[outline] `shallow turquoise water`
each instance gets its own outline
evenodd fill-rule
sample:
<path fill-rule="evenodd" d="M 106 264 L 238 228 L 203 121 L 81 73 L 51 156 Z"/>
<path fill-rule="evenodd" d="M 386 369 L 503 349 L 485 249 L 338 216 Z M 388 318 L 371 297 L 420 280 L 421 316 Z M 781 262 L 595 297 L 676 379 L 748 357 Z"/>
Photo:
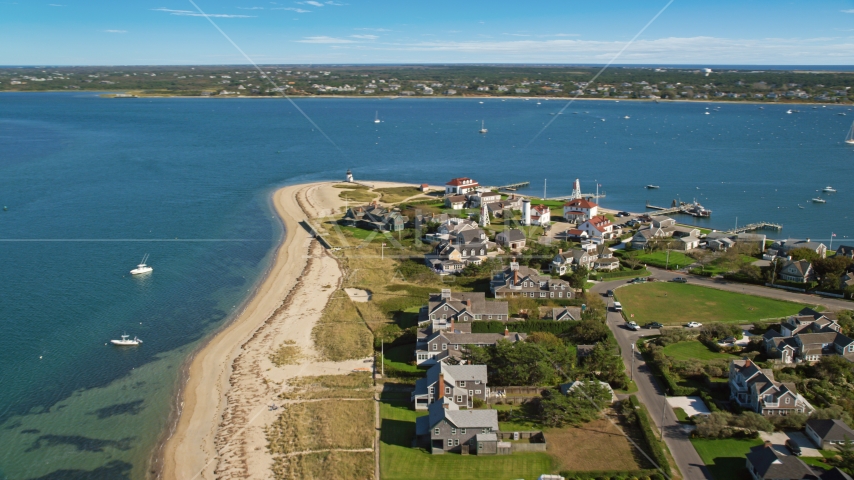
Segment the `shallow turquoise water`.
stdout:
<path fill-rule="evenodd" d="M 607 193 L 602 205 L 640 211 L 646 201 L 668 205 L 673 198 L 698 199 L 715 213 L 700 224 L 718 229 L 765 219 L 785 225 L 781 236 L 828 238 L 835 231 L 837 243 L 854 234 L 849 213 L 854 202 L 854 149 L 841 143 L 854 114 L 842 107 L 800 108 L 801 113 L 786 115 L 787 106 L 768 106 L 690 103 L 576 102 L 557 118 L 558 102 L 440 99 L 318 99 L 297 101 L 340 148 L 334 147 L 283 100 L 106 99 L 84 94 L 0 94 L 0 203 L 9 207 L 0 213 L 0 447 L 0 478 L 139 478 L 144 476 L 148 458 L 166 424 L 182 361 L 198 342 L 232 315 L 266 270 L 271 252 L 283 233 L 268 205 L 269 193 L 279 185 L 340 177 L 350 167 L 358 178 L 440 184 L 455 176 L 470 176 L 487 185 L 532 181 L 530 192 L 541 194 L 543 179 L 548 177 L 548 196 L 567 195 L 578 176 L 587 192 L 599 182 Z M 125 331 L 146 340 L 142 348 L 119 350 L 103 344 Z M 133 278 L 127 273 L 146 252 L 156 272 L 148 278 Z M 822 206 L 806 201 L 828 183 L 840 189 Z M 528 142 L 551 118 L 556 120 L 534 143 Z M 484 117 L 489 134 L 476 134 Z M 642 189 L 650 182 L 662 186 L 658 191 Z M 382 124 L 371 123 L 378 109 Z"/>

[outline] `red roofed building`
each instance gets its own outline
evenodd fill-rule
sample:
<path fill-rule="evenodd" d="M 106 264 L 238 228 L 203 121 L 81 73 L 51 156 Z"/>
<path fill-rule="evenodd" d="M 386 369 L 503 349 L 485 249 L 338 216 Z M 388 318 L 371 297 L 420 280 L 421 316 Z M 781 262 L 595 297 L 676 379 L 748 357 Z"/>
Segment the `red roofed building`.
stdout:
<path fill-rule="evenodd" d="M 598 205 L 595 203 L 585 199 L 575 199 L 564 204 L 563 209 L 564 217 L 567 221 L 577 223 L 583 222 L 598 215 Z"/>
<path fill-rule="evenodd" d="M 466 177 L 458 177 L 460 178 L 455 178 L 446 183 L 445 188 L 445 195 L 463 195 L 474 191 L 479 185 L 477 181 Z"/>
<path fill-rule="evenodd" d="M 594 216 L 577 227 L 579 229 L 585 231 L 592 239 L 607 240 L 615 238 L 621 233 L 620 227 L 615 228 L 608 218 L 604 216 Z"/>
<path fill-rule="evenodd" d="M 544 226 L 550 224 L 550 210 L 548 206 L 542 205 L 535 205 L 531 207 L 531 221 L 532 225 Z"/>

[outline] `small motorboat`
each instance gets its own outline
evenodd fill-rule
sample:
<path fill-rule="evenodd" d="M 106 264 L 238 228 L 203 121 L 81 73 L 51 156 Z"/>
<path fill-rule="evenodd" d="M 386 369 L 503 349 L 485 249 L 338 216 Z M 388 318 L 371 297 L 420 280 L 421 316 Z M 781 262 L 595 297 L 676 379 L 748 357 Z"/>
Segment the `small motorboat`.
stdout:
<path fill-rule="evenodd" d="M 132 275 L 136 275 L 148 273 L 152 272 L 153 268 L 147 265 L 146 262 L 150 254 L 145 254 L 140 264 L 137 265 L 137 268 L 131 270 L 130 272 Z"/>
<path fill-rule="evenodd" d="M 647 189 L 658 189 L 661 187 L 657 185 L 655 185 L 650 184 L 645 187 Z"/>
<path fill-rule="evenodd" d="M 801 204 L 798 204 L 798 208 L 800 209 L 804 209 L 806 207 L 799 205 Z"/>
<path fill-rule="evenodd" d="M 624 115 L 624 119 L 630 119 L 630 116 L 626 115 L 625 117 Z"/>
<path fill-rule="evenodd" d="M 119 340 L 114 339 L 109 341 L 114 345 L 121 346 L 136 346 L 142 344 L 142 340 L 138 339 L 136 336 L 132 339 L 129 338 L 129 335 L 123 334 Z"/>
<path fill-rule="evenodd" d="M 837 190 L 830 186 L 825 186 L 822 191 L 824 192 L 831 193 L 836 193 L 837 191 Z"/>
<path fill-rule="evenodd" d="M 815 197 L 817 198 L 813 198 L 810 200 L 814 203 L 818 203 L 823 204 L 827 201 L 819 197 Z"/>

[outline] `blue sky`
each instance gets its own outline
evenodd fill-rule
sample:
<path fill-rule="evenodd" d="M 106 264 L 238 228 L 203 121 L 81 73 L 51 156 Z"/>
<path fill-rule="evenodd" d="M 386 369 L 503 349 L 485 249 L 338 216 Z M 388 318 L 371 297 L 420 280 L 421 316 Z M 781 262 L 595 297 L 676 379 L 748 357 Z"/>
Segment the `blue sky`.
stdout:
<path fill-rule="evenodd" d="M 194 0 L 255 62 L 263 63 L 607 63 L 666 5 L 668 0 L 626 1 L 472 1 L 310 0 L 306 1 Z M 0 65 L 246 64 L 238 51 L 186 0 L 106 1 L 102 0 L 0 0 Z M 675 0 L 618 59 L 615 63 L 685 64 L 854 65 L 854 1 L 713 1 Z"/>

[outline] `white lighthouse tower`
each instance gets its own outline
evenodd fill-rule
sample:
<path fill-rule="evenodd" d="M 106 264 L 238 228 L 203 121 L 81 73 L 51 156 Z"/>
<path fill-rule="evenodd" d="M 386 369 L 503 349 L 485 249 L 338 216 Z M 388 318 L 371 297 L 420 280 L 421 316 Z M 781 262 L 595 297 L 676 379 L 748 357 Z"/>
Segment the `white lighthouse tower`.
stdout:
<path fill-rule="evenodd" d="M 479 223 L 481 227 L 485 227 L 490 225 L 489 211 L 486 203 L 484 201 L 481 205 L 480 219 Z"/>
<path fill-rule="evenodd" d="M 350 169 L 348 169 L 346 173 L 346 182 L 351 183 L 355 182 L 354 181 L 352 173 Z"/>
<path fill-rule="evenodd" d="M 530 199 L 524 198 L 522 202 L 522 225 L 527 226 L 531 226 L 531 204 Z"/>
<path fill-rule="evenodd" d="M 582 197 L 580 185 L 580 181 L 577 177 L 573 185 L 573 189 L 570 197 L 569 200 L 572 200 L 581 199 Z"/>

